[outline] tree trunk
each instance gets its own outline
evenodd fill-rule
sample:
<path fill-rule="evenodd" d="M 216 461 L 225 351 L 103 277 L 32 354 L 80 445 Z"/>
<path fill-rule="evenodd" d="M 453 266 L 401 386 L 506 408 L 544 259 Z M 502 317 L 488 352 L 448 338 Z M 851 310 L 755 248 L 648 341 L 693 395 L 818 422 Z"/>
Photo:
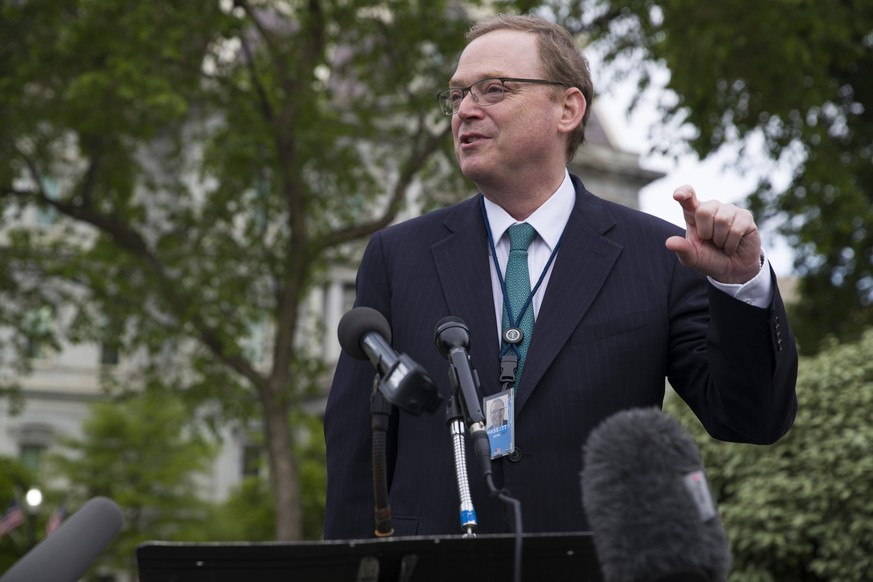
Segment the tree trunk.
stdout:
<path fill-rule="evenodd" d="M 293 449 L 293 435 L 289 420 L 289 413 L 287 399 L 282 397 L 281 390 L 276 388 L 271 382 L 261 389 L 263 410 L 261 415 L 265 423 L 264 430 L 269 461 L 271 483 L 274 494 L 276 525 L 275 536 L 277 541 L 300 541 L 303 537 L 300 487 Z"/>

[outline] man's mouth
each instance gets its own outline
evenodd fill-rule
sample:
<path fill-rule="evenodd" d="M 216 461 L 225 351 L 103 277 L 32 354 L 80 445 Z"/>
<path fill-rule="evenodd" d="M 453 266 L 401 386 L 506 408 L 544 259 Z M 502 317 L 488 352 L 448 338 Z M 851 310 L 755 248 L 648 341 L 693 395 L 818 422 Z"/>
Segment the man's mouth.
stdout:
<path fill-rule="evenodd" d="M 470 134 L 465 134 L 461 136 L 460 141 L 461 145 L 468 145 L 485 138 L 479 134 L 472 133 Z"/>

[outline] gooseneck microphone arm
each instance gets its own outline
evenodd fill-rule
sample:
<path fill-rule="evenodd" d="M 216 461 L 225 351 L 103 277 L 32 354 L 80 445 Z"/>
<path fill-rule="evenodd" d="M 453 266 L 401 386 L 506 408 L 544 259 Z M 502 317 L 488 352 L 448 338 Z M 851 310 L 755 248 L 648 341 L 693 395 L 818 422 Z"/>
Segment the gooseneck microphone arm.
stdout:
<path fill-rule="evenodd" d="M 464 442 L 464 435 L 465 427 L 462 410 L 455 395 L 448 398 L 446 417 L 452 439 L 453 453 L 460 500 L 460 520 L 461 526 L 464 531 L 464 537 L 470 537 L 475 536 L 474 531 L 478 525 L 476 513 L 473 505 L 466 465 L 466 456 Z"/>
<path fill-rule="evenodd" d="M 374 533 L 377 538 L 388 537 L 394 534 L 391 510 L 388 500 L 386 443 L 392 407 L 379 389 L 380 379 L 378 373 L 374 378 L 371 398 L 372 474 L 374 497 L 375 529 Z"/>

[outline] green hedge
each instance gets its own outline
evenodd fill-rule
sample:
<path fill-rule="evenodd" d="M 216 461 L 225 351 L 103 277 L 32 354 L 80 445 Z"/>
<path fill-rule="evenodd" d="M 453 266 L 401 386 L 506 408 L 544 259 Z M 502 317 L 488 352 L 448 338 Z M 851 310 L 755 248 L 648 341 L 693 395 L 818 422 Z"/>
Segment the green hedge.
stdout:
<path fill-rule="evenodd" d="M 873 580 L 873 330 L 868 330 L 857 344 L 832 345 L 814 358 L 801 359 L 797 389 L 799 410 L 795 425 L 781 441 L 771 446 L 739 445 L 712 440 L 677 396 L 669 397 L 665 409 L 679 417 L 697 439 L 731 543 L 734 565 L 731 580 L 746 582 L 831 580 L 845 582 Z"/>

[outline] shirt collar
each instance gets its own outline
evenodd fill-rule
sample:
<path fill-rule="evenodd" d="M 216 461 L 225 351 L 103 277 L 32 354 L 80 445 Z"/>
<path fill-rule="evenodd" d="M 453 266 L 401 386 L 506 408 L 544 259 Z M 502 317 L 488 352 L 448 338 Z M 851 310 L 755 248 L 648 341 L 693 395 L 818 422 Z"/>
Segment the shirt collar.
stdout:
<path fill-rule="evenodd" d="M 564 179 L 556 191 L 535 211 L 524 221 L 533 226 L 550 251 L 554 250 L 566 225 L 575 202 L 575 190 L 570 179 L 568 171 L 565 169 Z M 501 207 L 486 198 L 484 202 L 490 228 L 495 244 L 499 242 L 508 228 L 518 222 Z"/>

